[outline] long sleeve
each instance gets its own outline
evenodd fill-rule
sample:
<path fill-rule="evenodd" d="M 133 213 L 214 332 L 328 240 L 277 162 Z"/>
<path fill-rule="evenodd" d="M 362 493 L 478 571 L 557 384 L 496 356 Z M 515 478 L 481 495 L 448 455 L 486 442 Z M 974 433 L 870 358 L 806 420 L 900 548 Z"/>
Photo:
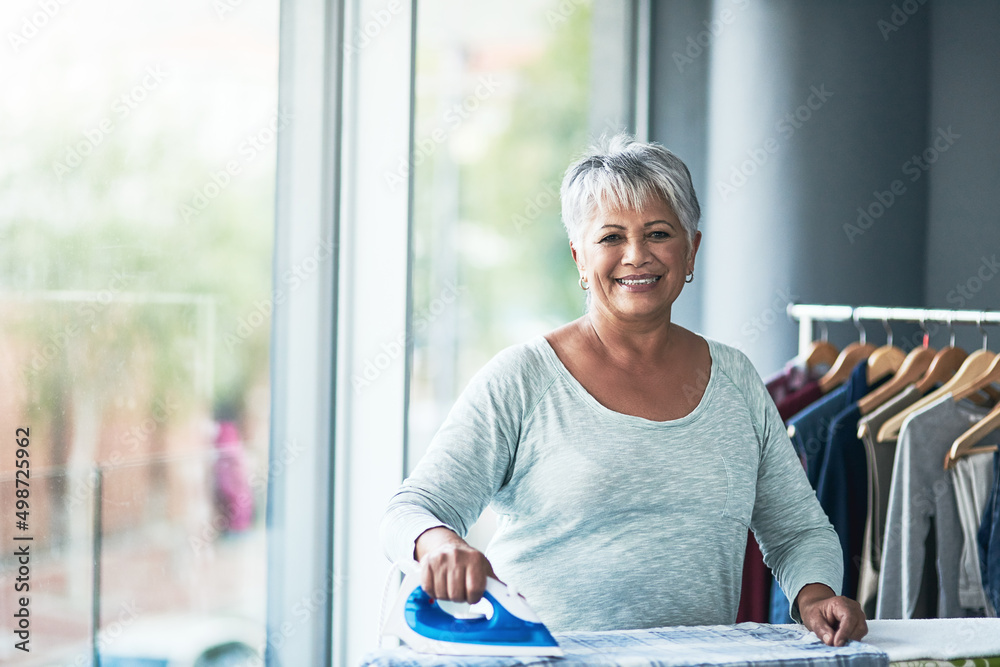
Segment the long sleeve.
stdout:
<path fill-rule="evenodd" d="M 532 407 L 526 403 L 525 381 L 511 352 L 502 353 L 476 374 L 460 396 L 432 441 L 426 454 L 390 501 L 380 527 L 381 540 L 386 557 L 395 562 L 413 557 L 414 543 L 421 533 L 436 526 L 445 526 L 464 537 L 508 477 L 517 446 L 521 420 Z"/>
<path fill-rule="evenodd" d="M 876 612 L 877 618 L 961 617 L 971 614 L 960 603 L 959 578 L 962 544 L 962 531 L 951 476 L 944 471 L 941 463 L 952 442 L 986 414 L 986 410 L 955 401 L 950 394 L 908 416 L 901 430 L 894 464 Z M 936 561 L 930 560 L 924 543 L 930 534 L 934 537 Z M 935 579 L 935 586 L 925 585 L 925 575 Z"/>
<path fill-rule="evenodd" d="M 821 507 L 790 441 L 786 428 L 774 404 L 752 366 L 746 361 L 743 370 L 746 377 L 736 379 L 737 383 L 747 387 L 748 401 L 757 417 L 755 424 L 761 443 L 761 454 L 751 526 L 761 546 L 765 561 L 774 572 L 782 589 L 792 604 L 802 587 L 810 583 L 824 583 L 839 594 L 843 577 L 842 551 L 836 534 Z M 793 603 L 792 615 L 796 622 L 800 620 L 797 608 Z"/>

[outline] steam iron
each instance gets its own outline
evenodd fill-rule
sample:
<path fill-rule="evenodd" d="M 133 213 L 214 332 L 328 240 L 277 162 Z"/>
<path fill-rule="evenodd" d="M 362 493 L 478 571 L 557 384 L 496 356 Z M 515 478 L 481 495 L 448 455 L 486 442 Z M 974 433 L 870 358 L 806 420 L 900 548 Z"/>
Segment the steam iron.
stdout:
<path fill-rule="evenodd" d="M 383 634 L 397 637 L 416 651 L 444 655 L 521 656 L 563 656 L 562 652 L 555 640 L 522 596 L 518 595 L 496 579 L 488 578 L 483 600 L 470 608 L 471 613 L 451 613 L 444 608 L 441 601 L 431 599 L 420 586 L 420 575 L 415 563 L 408 570 L 401 586 L 397 600 L 385 623 Z M 481 607 L 487 607 L 488 614 L 476 613 Z M 443 603 L 447 606 L 458 606 L 451 603 Z"/>

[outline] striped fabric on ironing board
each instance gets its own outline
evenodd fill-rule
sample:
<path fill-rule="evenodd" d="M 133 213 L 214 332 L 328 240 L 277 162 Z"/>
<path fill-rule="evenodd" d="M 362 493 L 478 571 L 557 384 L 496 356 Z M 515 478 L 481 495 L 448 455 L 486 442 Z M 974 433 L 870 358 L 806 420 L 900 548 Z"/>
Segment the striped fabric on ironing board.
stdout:
<path fill-rule="evenodd" d="M 743 622 L 734 626 L 685 626 L 640 630 L 554 633 L 565 655 L 560 658 L 499 657 L 489 656 L 444 656 L 418 653 L 406 647 L 372 652 L 362 661 L 362 667 L 494 667 L 518 665 L 573 667 L 580 665 L 677 667 L 694 664 L 736 667 L 889 667 L 889 656 L 875 647 L 856 642 L 837 648 L 826 646 L 802 626 L 777 626 Z"/>

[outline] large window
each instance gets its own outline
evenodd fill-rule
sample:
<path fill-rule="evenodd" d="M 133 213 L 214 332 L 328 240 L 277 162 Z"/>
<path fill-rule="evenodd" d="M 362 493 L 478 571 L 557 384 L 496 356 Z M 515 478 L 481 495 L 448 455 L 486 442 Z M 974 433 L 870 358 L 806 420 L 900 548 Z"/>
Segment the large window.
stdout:
<path fill-rule="evenodd" d="M 22 567 L 12 545 L 30 548 L 27 652 L 0 642 L 2 664 L 144 664 L 181 655 L 234 664 L 267 653 L 285 664 L 353 664 L 375 645 L 379 600 L 388 567 L 381 555 L 376 528 L 386 499 L 416 461 L 469 376 L 499 350 L 579 316 L 583 306 L 559 217 L 558 186 L 564 167 L 595 135 L 629 125 L 630 6 L 610 0 L 519 0 L 501 5 L 438 0 L 404 3 L 375 0 L 187 0 L 158 4 L 103 0 L 83 4 L 13 0 L 0 8 L 0 119 L 0 514 L 1 636 L 16 638 L 22 604 L 12 592 Z"/>
<path fill-rule="evenodd" d="M 565 167 L 599 134 L 621 130 L 629 99 L 595 102 L 622 89 L 627 70 L 625 31 L 613 29 L 627 24 L 623 9 L 603 3 L 528 0 L 492 5 L 471 4 L 454 0 L 428 0 L 419 4 L 416 79 L 413 317 L 414 353 L 410 400 L 408 468 L 414 467 L 468 379 L 502 348 L 543 333 L 582 315 L 584 302 L 560 217 L 559 188 Z M 483 547 L 492 529 L 489 513 L 475 530 L 471 539 Z M 608 87 L 603 75 L 618 80 Z"/>
<path fill-rule="evenodd" d="M 263 645 L 265 606 L 264 504 L 268 469 L 268 369 L 276 132 L 291 121 L 277 110 L 278 1 L 137 3 L 115 0 L 78 3 L 7 1 L 0 10 L 3 43 L 0 53 L 0 309 L 0 525 L 2 600 L 0 662 L 7 664 L 89 664 L 96 650 L 103 664 L 210 652 L 211 659 L 251 658 Z M 31 551 L 23 607 L 13 587 L 25 564 L 13 555 L 22 545 Z M 24 607 L 31 616 L 26 624 L 16 614 Z M 14 443 L 19 428 L 27 445 Z"/>

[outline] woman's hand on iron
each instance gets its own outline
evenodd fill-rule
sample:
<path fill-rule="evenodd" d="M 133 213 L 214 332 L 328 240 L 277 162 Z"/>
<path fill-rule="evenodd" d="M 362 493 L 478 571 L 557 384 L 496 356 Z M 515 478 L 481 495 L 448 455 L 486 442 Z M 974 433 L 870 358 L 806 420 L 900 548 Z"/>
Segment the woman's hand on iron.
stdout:
<path fill-rule="evenodd" d="M 431 598 L 474 604 L 481 599 L 485 590 L 487 576 L 496 578 L 491 565 L 482 553 L 469 545 L 455 533 L 447 528 L 437 527 L 424 532 L 417 540 L 415 546 L 415 554 L 420 564 L 421 574 L 421 586 Z"/>
<path fill-rule="evenodd" d="M 833 590 L 822 584 L 808 584 L 802 588 L 797 598 L 798 606 L 803 625 L 813 632 L 826 644 L 832 646 L 843 646 L 850 640 L 861 640 L 868 632 L 865 614 L 857 602 L 842 596 L 836 596 Z"/>

